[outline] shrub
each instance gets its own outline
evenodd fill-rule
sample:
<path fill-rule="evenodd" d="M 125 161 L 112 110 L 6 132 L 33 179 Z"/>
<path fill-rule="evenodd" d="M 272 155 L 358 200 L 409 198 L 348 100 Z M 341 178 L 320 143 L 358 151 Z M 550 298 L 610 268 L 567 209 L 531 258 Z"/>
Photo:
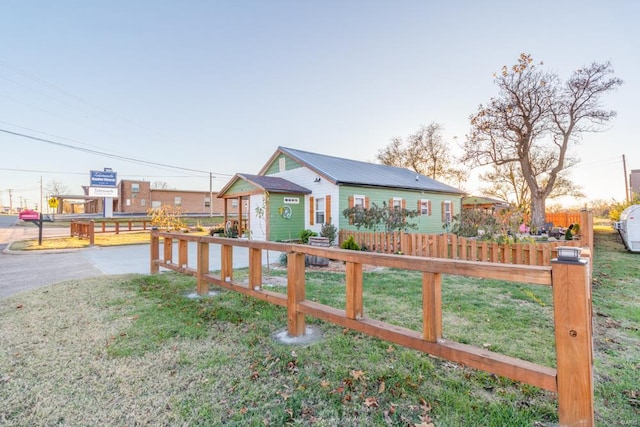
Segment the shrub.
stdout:
<path fill-rule="evenodd" d="M 309 240 L 309 237 L 313 237 L 318 236 L 318 233 L 308 229 L 307 229 L 300 232 L 299 236 L 301 243 L 306 244 L 308 244 Z"/>
<path fill-rule="evenodd" d="M 183 213 L 181 208 L 167 205 L 160 206 L 162 207 L 149 209 L 147 213 L 151 220 L 151 226 L 161 230 L 170 231 L 176 231 L 184 229 L 187 227 L 186 222 L 181 217 Z"/>
<path fill-rule="evenodd" d="M 568 228 L 565 233 L 565 240 L 570 241 L 568 240 L 573 240 L 573 234 L 571 230 L 571 228 Z"/>
<path fill-rule="evenodd" d="M 331 224 L 325 224 L 324 226 L 323 224 L 320 234 L 320 236 L 325 237 L 329 239 L 329 245 L 331 246 L 334 244 L 337 232 L 337 229 L 335 225 Z"/>
<path fill-rule="evenodd" d="M 341 246 L 342 249 L 354 250 L 358 251 L 360 250 L 360 246 L 356 243 L 353 236 L 349 236 L 349 238 L 342 243 Z"/>
<path fill-rule="evenodd" d="M 218 234 L 222 234 L 226 231 L 225 230 L 224 224 L 220 223 L 213 226 L 209 229 L 209 234 L 212 236 L 217 233 Z"/>

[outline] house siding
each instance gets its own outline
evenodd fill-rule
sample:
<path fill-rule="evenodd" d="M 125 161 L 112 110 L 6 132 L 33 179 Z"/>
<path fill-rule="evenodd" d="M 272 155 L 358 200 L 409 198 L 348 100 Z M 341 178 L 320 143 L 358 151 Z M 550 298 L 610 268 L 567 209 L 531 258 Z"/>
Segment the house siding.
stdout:
<path fill-rule="evenodd" d="M 304 230 L 306 205 L 304 196 L 297 194 L 275 194 L 271 193 L 269 197 L 269 206 L 267 214 L 269 218 L 269 241 L 285 241 L 298 239 L 301 231 Z M 288 220 L 282 216 L 278 210 L 286 205 L 291 209 L 291 216 Z M 285 197 L 299 198 L 299 204 L 292 204 L 283 202 Z"/>
<path fill-rule="evenodd" d="M 356 195 L 363 195 L 369 198 L 370 204 L 374 203 L 381 207 L 385 201 L 388 205 L 390 200 L 396 197 L 402 198 L 405 202 L 405 206 L 407 210 L 416 210 L 418 206 L 418 201 L 422 199 L 427 199 L 431 201 L 431 206 L 432 210 L 431 215 L 421 215 L 408 220 L 417 224 L 419 228 L 407 230 L 411 232 L 424 233 L 441 233 L 445 231 L 442 219 L 442 202 L 449 201 L 452 203 L 452 214 L 455 215 L 459 214 L 461 209 L 461 196 L 457 194 L 429 193 L 417 191 L 412 191 L 397 189 L 386 189 L 366 188 L 354 186 L 340 186 L 339 199 L 339 216 L 334 218 L 334 223 L 338 224 L 339 229 L 350 230 L 357 230 L 356 226 L 349 224 L 348 220 L 342 213 L 345 209 L 349 208 L 349 197 Z M 376 231 L 385 231 L 381 229 Z"/>
<path fill-rule="evenodd" d="M 234 182 L 226 192 L 227 194 L 242 195 L 256 191 L 258 188 L 250 183 L 243 179 L 239 179 L 235 182 Z"/>
<path fill-rule="evenodd" d="M 266 240 L 267 227 L 266 220 L 268 214 L 264 199 L 264 193 L 256 194 L 249 196 L 249 210 L 247 214 L 249 218 L 249 223 L 248 225 L 250 238 L 263 241 Z"/>
<path fill-rule="evenodd" d="M 305 196 L 301 196 L 301 200 L 304 200 L 305 209 L 304 210 L 304 220 L 303 227 L 299 231 L 309 229 L 320 234 L 323 224 L 315 224 L 311 225 L 310 204 L 310 198 L 325 198 L 330 195 L 331 201 L 330 212 L 325 213 L 327 220 L 338 227 L 338 218 L 340 214 L 340 207 L 338 203 L 339 191 L 339 187 L 327 180 L 308 168 L 298 165 L 298 167 L 289 169 L 289 170 L 272 174 L 273 176 L 277 176 L 288 180 L 311 190 L 311 194 Z M 315 181 L 320 178 L 318 182 Z"/>
<path fill-rule="evenodd" d="M 289 171 L 293 169 L 299 168 L 302 166 L 298 162 L 283 154 L 280 154 L 267 168 L 264 175 L 278 175 L 280 172 L 280 168 L 279 163 L 281 158 L 285 158 L 285 171 Z"/>

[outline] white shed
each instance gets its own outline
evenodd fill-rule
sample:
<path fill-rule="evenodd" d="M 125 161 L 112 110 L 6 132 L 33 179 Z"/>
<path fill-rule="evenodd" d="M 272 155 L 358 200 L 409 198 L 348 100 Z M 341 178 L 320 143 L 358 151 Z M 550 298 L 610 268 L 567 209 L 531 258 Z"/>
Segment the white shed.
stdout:
<path fill-rule="evenodd" d="M 615 229 L 618 231 L 622 238 L 625 246 L 630 252 L 640 252 L 640 205 L 636 204 L 628 207 L 620 214 L 620 220 L 614 224 Z"/>

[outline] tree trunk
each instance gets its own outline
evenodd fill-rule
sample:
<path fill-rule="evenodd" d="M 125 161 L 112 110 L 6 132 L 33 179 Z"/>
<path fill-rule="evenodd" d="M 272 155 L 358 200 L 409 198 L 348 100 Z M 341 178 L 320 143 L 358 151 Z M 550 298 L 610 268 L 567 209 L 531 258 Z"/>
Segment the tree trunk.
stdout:
<path fill-rule="evenodd" d="M 545 204 L 545 198 L 537 194 L 531 194 L 531 227 L 533 228 L 540 229 L 544 225 L 546 221 Z"/>

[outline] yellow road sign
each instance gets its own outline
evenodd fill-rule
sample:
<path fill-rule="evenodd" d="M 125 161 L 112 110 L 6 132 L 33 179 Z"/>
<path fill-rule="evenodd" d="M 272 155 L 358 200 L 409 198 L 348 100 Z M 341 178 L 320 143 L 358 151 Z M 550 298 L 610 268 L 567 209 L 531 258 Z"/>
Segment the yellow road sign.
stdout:
<path fill-rule="evenodd" d="M 59 203 L 57 198 L 53 197 L 51 197 L 50 199 L 49 197 L 48 203 L 50 208 L 57 209 Z"/>

